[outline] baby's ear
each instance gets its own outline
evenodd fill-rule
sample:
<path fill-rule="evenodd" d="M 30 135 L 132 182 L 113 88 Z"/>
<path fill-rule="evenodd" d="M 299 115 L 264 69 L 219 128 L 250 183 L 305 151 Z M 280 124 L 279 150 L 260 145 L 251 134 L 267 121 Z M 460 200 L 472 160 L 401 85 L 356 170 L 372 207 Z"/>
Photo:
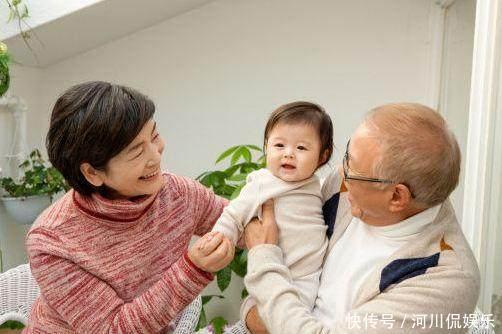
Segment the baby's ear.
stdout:
<path fill-rule="evenodd" d="M 319 166 L 325 164 L 327 162 L 329 155 L 329 149 L 325 149 L 325 150 L 321 156 L 321 158 L 319 162 Z"/>

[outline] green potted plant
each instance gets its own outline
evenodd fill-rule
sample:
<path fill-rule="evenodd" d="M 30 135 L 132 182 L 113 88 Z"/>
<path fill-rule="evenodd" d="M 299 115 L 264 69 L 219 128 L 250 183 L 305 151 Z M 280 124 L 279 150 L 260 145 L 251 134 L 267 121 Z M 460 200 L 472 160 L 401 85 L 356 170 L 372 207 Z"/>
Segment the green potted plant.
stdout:
<path fill-rule="evenodd" d="M 18 166 L 23 171 L 23 175 L 17 182 L 10 177 L 4 177 L 0 178 L 0 186 L 7 194 L 1 197 L 1 200 L 4 204 L 7 212 L 20 224 L 31 224 L 42 211 L 51 204 L 54 195 L 62 191 L 67 191 L 69 188 L 63 176 L 53 167 L 48 165 L 43 159 L 39 150 L 34 149 L 26 160 Z"/>
<path fill-rule="evenodd" d="M 229 165 L 220 170 L 206 171 L 196 178 L 205 186 L 213 190 L 215 194 L 219 195 L 230 200 L 236 198 L 245 184 L 247 175 L 254 171 L 265 167 L 265 157 L 262 149 L 255 145 L 238 145 L 230 148 L 220 154 L 216 161 L 216 164 L 226 161 Z M 233 274 L 241 277 L 245 276 L 247 269 L 247 250 L 244 250 L 236 248 L 234 259 L 228 266 L 216 273 L 216 279 L 219 290 L 224 292 L 230 284 L 231 280 Z M 196 330 L 200 330 L 200 333 L 208 333 L 221 334 L 228 323 L 224 317 L 218 316 L 208 319 L 206 315 L 205 306 L 213 299 L 223 299 L 224 295 L 206 295 L 201 297 L 203 306 Z M 241 293 L 241 299 L 247 296 L 247 292 L 244 288 Z"/>

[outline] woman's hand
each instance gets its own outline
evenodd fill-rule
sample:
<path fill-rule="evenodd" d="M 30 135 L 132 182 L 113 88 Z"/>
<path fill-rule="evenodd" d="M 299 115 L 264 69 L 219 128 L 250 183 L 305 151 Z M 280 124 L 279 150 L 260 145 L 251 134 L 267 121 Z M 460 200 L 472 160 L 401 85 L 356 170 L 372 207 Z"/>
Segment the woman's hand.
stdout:
<path fill-rule="evenodd" d="M 248 329 L 252 334 L 268 334 L 268 332 L 259 315 L 256 306 L 253 306 L 248 313 L 247 313 L 245 322 Z"/>
<path fill-rule="evenodd" d="M 226 267 L 233 259 L 235 249 L 231 241 L 221 233 L 217 232 L 210 232 L 205 235 L 196 241 L 188 251 L 188 258 L 199 268 L 208 272 L 214 273 Z"/>
<path fill-rule="evenodd" d="M 245 232 L 245 240 L 247 248 L 250 249 L 258 245 L 263 244 L 278 244 L 279 231 L 275 221 L 274 209 L 274 205 L 273 200 L 269 200 L 262 205 L 262 210 L 263 220 L 261 221 L 255 217 L 251 222 L 246 225 Z"/>

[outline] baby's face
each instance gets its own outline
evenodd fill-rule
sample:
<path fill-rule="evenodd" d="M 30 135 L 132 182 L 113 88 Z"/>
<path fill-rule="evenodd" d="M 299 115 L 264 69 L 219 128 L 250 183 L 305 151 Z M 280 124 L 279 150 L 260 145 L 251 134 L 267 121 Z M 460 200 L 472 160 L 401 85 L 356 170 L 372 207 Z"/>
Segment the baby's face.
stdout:
<path fill-rule="evenodd" d="M 315 171 L 319 165 L 319 159 L 321 143 L 315 127 L 305 124 L 289 124 L 279 123 L 271 130 L 267 141 L 266 150 L 266 156 L 267 168 L 277 177 L 285 181 L 300 181 L 309 178 Z"/>

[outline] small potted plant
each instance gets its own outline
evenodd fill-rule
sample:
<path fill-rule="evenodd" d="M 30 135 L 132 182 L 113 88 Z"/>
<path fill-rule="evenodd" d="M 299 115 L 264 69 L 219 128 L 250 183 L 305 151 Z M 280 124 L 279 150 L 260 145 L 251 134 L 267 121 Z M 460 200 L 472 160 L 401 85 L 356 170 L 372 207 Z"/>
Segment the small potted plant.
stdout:
<path fill-rule="evenodd" d="M 1 199 L 5 206 L 7 212 L 20 224 L 31 224 L 42 211 L 51 204 L 54 195 L 62 191 L 67 191 L 69 188 L 63 176 L 53 167 L 48 165 L 43 159 L 39 151 L 36 149 L 30 153 L 29 158 L 19 165 L 24 174 L 18 182 L 9 177 L 0 178 L 0 187 L 4 189 L 7 193 Z"/>

